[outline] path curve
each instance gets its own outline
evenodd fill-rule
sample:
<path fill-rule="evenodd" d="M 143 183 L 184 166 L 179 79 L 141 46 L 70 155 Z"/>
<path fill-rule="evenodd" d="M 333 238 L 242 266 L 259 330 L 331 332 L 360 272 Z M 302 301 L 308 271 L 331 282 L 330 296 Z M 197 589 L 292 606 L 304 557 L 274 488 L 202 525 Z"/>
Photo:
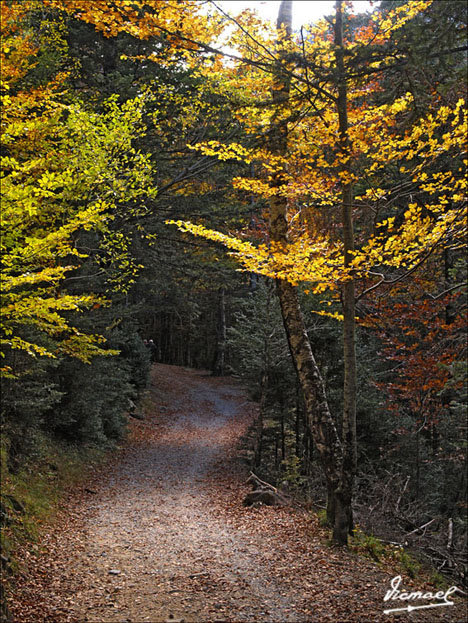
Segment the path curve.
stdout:
<path fill-rule="evenodd" d="M 212 378 L 208 373 L 159 364 L 154 365 L 144 421 L 131 420 L 132 434 L 114 461 L 71 498 L 56 526 L 42 536 L 43 554 L 25 554 L 29 569 L 19 587 L 12 609 L 18 623 L 156 623 L 171 622 L 277 623 L 401 621 L 382 612 L 387 605 L 383 600 L 392 576 L 377 568 L 375 564 L 344 550 L 330 548 L 325 542 L 326 534 L 314 517 L 294 508 L 243 508 L 242 500 L 248 489 L 245 483 L 247 469 L 239 460 L 239 441 L 251 424 L 256 408 L 236 382 L 225 378 Z M 438 611 L 437 621 L 463 621 L 463 604 Z M 411 612 L 411 621 L 433 621 L 433 612 Z"/>
<path fill-rule="evenodd" d="M 237 385 L 210 377 L 206 373 L 159 365 L 153 371 L 152 399 L 157 422 L 151 427 L 152 418 L 144 425 L 146 435 L 140 431 L 140 441 L 117 466 L 112 476 L 94 504 L 96 511 L 89 520 L 87 528 L 89 542 L 85 554 L 99 585 L 83 588 L 75 614 L 80 620 L 105 621 L 121 621 L 165 621 L 173 618 L 188 621 L 201 621 L 213 616 L 235 616 L 235 620 L 287 622 L 297 620 L 297 615 L 283 596 L 284 589 L 259 566 L 259 547 L 230 524 L 211 503 L 212 483 L 219 462 L 232 448 L 233 440 L 240 434 L 247 419 L 239 416 L 253 407 Z"/>

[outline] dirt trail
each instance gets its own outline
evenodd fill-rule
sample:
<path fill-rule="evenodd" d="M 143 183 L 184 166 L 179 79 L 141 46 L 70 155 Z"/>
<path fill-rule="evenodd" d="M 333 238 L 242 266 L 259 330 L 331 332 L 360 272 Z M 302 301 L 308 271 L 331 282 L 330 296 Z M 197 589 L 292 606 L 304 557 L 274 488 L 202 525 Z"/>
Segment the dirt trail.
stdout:
<path fill-rule="evenodd" d="M 97 474 L 92 491 L 77 507 L 66 510 L 69 529 L 44 536 L 49 553 L 46 573 L 42 557 L 37 559 L 37 570 L 22 587 L 23 623 L 26 610 L 31 621 L 113 622 L 154 623 L 178 620 L 189 622 L 227 621 L 231 622 L 392 621 L 393 617 L 383 615 L 383 598 L 391 577 L 367 561 L 323 545 L 323 534 L 312 519 L 292 508 L 243 509 L 245 470 L 239 465 L 237 443 L 250 422 L 254 408 L 234 381 L 215 379 L 203 373 L 159 364 L 154 367 L 147 419 L 133 422 L 131 444 L 105 475 Z M 461 609 L 446 608 L 433 619 L 430 613 L 412 613 L 410 621 L 459 620 Z"/>
<path fill-rule="evenodd" d="M 258 547 L 241 536 L 211 504 L 206 476 L 232 444 L 234 419 L 247 404 L 241 390 L 224 382 L 220 388 L 216 379 L 178 368 L 158 366 L 155 372 L 154 402 L 163 413 L 166 425 L 148 433 L 146 441 L 138 444 L 117 467 L 106 488 L 95 503 L 96 511 L 88 525 L 89 545 L 86 553 L 102 589 L 96 595 L 96 586 L 82 590 L 76 618 L 104 621 L 164 621 L 171 616 L 189 621 L 202 621 L 208 616 L 205 596 L 198 584 L 210 584 L 213 611 L 236 609 L 239 620 L 292 621 L 291 612 L 274 583 L 258 579 Z M 163 369 L 165 374 L 158 381 L 158 371 Z M 271 609 L 261 606 L 271 603 Z"/>

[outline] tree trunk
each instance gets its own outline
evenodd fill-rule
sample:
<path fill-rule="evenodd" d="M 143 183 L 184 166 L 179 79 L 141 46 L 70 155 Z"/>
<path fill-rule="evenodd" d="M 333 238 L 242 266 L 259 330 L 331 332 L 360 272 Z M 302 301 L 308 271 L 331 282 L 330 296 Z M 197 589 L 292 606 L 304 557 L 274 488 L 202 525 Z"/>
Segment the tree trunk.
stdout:
<path fill-rule="evenodd" d="M 213 375 L 220 376 L 224 375 L 225 365 L 226 332 L 225 294 L 225 290 L 222 286 L 218 291 L 218 304 L 216 349 L 213 368 Z"/>
<path fill-rule="evenodd" d="M 327 481 L 328 491 L 328 507 L 327 514 L 333 526 L 335 502 L 333 498 L 341 480 L 342 447 L 328 404 L 323 381 L 312 351 L 301 310 L 296 287 L 283 280 L 277 280 L 277 290 L 285 329 L 292 358 L 298 379 L 303 393 L 306 424 L 317 449 L 322 467 Z"/>
<path fill-rule="evenodd" d="M 285 420 L 285 409 L 284 400 L 280 399 L 280 420 L 281 442 L 281 455 L 282 461 L 286 461 L 286 443 Z"/>
<path fill-rule="evenodd" d="M 295 421 L 294 425 L 295 435 L 295 456 L 300 458 L 300 428 L 301 412 L 299 398 L 296 394 L 295 407 Z"/>
<path fill-rule="evenodd" d="M 268 374 L 266 368 L 262 371 L 261 386 L 261 394 L 258 418 L 256 424 L 256 436 L 255 449 L 254 466 L 255 470 L 261 466 L 263 446 L 264 428 L 264 415 L 268 383 Z"/>
<path fill-rule="evenodd" d="M 354 277 L 345 281 L 342 287 L 343 325 L 343 343 L 344 375 L 342 428 L 343 458 L 341 481 L 337 493 L 336 519 L 334 529 L 334 537 L 337 542 L 347 543 L 347 533 L 353 529 L 351 504 L 356 462 L 356 362 L 355 339 L 355 290 Z M 350 178 L 351 169 L 350 160 L 350 144 L 348 130 L 348 102 L 346 73 L 344 63 L 344 53 L 342 15 L 342 0 L 336 1 L 335 37 L 338 92 L 337 107 L 339 122 L 339 156 L 344 163 L 341 168 L 346 177 L 342 184 L 341 204 L 344 254 L 344 267 L 348 268 L 353 258 L 354 242 L 353 216 L 352 211 L 353 194 Z"/>
<path fill-rule="evenodd" d="M 343 452 L 341 443 L 329 409 L 323 381 L 314 357 L 302 314 L 298 297 L 297 288 L 286 281 L 278 279 L 276 283 L 284 325 L 292 358 L 304 397 L 306 422 L 314 440 L 327 481 L 328 491 L 328 504 L 327 513 L 332 525 L 338 518 L 340 529 L 334 532 L 334 537 L 341 543 L 343 517 L 346 513 L 346 497 L 341 492 Z M 283 156 L 287 155 L 287 145 L 288 131 L 286 119 L 282 117 L 282 107 L 289 101 L 290 84 L 288 76 L 282 73 L 281 57 L 277 64 L 275 85 L 272 96 L 276 109 L 276 116 L 272 121 L 270 132 L 270 148 L 272 152 Z M 270 219 L 269 228 L 271 241 L 281 247 L 286 248 L 288 237 L 287 206 L 287 198 L 278 194 L 270 199 Z M 292 1 L 284 0 L 280 6 L 277 24 L 278 30 L 285 26 L 287 35 L 291 35 L 292 11 Z M 274 183 L 279 189 L 284 183 L 281 173 L 275 175 Z"/>

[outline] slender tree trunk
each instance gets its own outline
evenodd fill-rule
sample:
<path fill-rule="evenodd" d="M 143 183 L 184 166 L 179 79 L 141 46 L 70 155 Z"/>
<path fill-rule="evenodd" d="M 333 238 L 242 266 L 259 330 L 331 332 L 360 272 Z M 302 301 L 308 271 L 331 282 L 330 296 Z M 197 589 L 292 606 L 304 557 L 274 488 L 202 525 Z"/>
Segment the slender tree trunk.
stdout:
<path fill-rule="evenodd" d="M 327 481 L 328 493 L 328 503 L 327 514 L 331 523 L 335 525 L 336 495 L 341 493 L 340 489 L 342 470 L 343 449 L 327 402 L 323 380 L 314 357 L 302 314 L 298 297 L 297 288 L 286 281 L 278 279 L 276 283 L 284 325 L 292 358 L 304 397 L 306 423 L 314 440 Z M 273 101 L 276 105 L 276 116 L 270 129 L 270 148 L 273 153 L 286 156 L 288 151 L 287 146 L 288 131 L 286 119 L 282 117 L 284 104 L 288 104 L 290 88 L 289 78 L 282 71 L 281 58 L 277 66 L 275 87 L 273 91 Z M 272 243 L 285 248 L 288 240 L 287 199 L 283 195 L 277 194 L 270 199 L 270 236 Z M 278 30 L 285 26 L 287 34 L 291 35 L 292 11 L 292 1 L 283 0 L 280 6 L 277 24 Z M 281 174 L 277 173 L 274 182 L 278 188 L 284 183 Z M 342 536 L 342 530 L 333 532 L 335 538 Z M 340 500 L 340 510 L 346 500 Z"/>
<path fill-rule="evenodd" d="M 449 289 L 453 282 L 450 277 L 450 271 L 453 267 L 453 259 L 452 255 L 448 249 L 444 249 L 443 253 L 444 267 L 444 285 L 445 289 Z M 449 302 L 445 308 L 445 316 L 447 324 L 451 324 L 455 319 L 456 315 L 453 303 Z"/>
<path fill-rule="evenodd" d="M 262 367 L 261 376 L 261 386 L 260 411 L 257 426 L 257 435 L 255 459 L 255 468 L 260 467 L 262 458 L 264 429 L 264 416 L 266 405 L 267 395 L 269 387 L 269 373 L 271 365 L 270 356 L 270 346 L 269 331 L 264 330 L 263 339 Z M 270 327 L 271 303 L 272 292 L 269 283 L 267 289 L 266 312 L 267 316 L 266 321 L 266 327 Z"/>
<path fill-rule="evenodd" d="M 300 407 L 299 398 L 296 394 L 295 407 L 295 453 L 296 457 L 300 457 L 300 428 L 301 412 Z"/>
<path fill-rule="evenodd" d="M 352 530 L 353 525 L 351 504 L 356 462 L 356 361 L 355 338 L 355 286 L 353 278 L 348 278 L 342 286 L 343 326 L 344 387 L 343 396 L 342 440 L 343 444 L 343 460 L 340 484 L 336 493 L 337 503 L 335 514 L 334 537 L 337 542 L 347 542 L 346 534 Z M 353 194 L 350 178 L 351 169 L 350 160 L 350 145 L 348 129 L 348 103 L 347 84 L 344 57 L 345 52 L 343 40 L 342 11 L 342 0 L 337 0 L 336 5 L 335 34 L 337 81 L 338 92 L 337 107 L 339 122 L 339 157 L 343 159 L 342 171 L 343 177 L 341 202 L 344 254 L 344 267 L 348 268 L 353 257 L 354 243 L 353 216 L 352 212 Z"/>
<path fill-rule="evenodd" d="M 226 332 L 226 322 L 225 299 L 225 290 L 222 286 L 218 291 L 217 332 L 216 349 L 213 368 L 214 375 L 219 376 L 224 375 L 225 365 Z"/>
<path fill-rule="evenodd" d="M 261 385 L 261 392 L 259 414 L 256 425 L 256 440 L 255 447 L 254 468 L 256 469 L 261 466 L 263 446 L 264 426 L 264 415 L 268 383 L 268 376 L 266 364 L 262 372 Z"/>
<path fill-rule="evenodd" d="M 117 53 L 117 43 L 115 38 L 107 38 L 103 40 L 102 61 L 102 73 L 106 76 L 112 72 L 116 70 L 118 54 Z"/>
<path fill-rule="evenodd" d="M 332 526 L 335 521 L 335 493 L 339 486 L 341 478 L 342 447 L 328 404 L 323 381 L 311 348 L 300 306 L 297 289 L 286 281 L 277 280 L 277 288 L 284 325 L 292 358 L 304 397 L 304 401 L 306 425 L 309 429 L 319 455 L 320 461 L 326 477 L 328 490 L 327 516 Z"/>
<path fill-rule="evenodd" d="M 281 456 L 283 462 L 286 458 L 286 446 L 285 417 L 285 406 L 283 397 L 281 396 L 279 403 L 280 409 L 280 420 L 281 442 Z"/>
<path fill-rule="evenodd" d="M 415 464 L 416 472 L 416 500 L 419 501 L 420 495 L 420 429 L 419 424 L 416 420 L 417 431 L 416 429 L 416 466 Z"/>

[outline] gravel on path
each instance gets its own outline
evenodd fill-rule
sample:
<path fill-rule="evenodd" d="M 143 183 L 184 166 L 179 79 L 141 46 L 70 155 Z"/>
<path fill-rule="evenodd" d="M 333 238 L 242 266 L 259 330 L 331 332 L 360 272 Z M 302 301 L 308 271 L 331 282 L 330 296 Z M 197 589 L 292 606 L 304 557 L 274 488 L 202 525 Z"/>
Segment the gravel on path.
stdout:
<path fill-rule="evenodd" d="M 248 470 L 239 460 L 239 442 L 253 420 L 256 408 L 236 381 L 186 369 L 156 363 L 152 371 L 152 382 L 145 410 L 145 420 L 131 420 L 132 433 L 127 444 L 114 461 L 93 479 L 91 493 L 63 510 L 65 520 L 44 536 L 43 544 L 49 553 L 36 556 L 36 572 L 33 557 L 16 601 L 22 603 L 20 623 L 105 623 L 215 622 L 250 623 L 405 621 L 462 621 L 464 614 L 463 604 L 437 609 L 438 613 L 420 611 L 398 617 L 383 614 L 385 593 L 390 587 L 391 576 L 372 563 L 349 552 L 328 547 L 316 519 L 294 507 L 243 508 L 242 499 L 249 489 L 245 483 Z"/>

